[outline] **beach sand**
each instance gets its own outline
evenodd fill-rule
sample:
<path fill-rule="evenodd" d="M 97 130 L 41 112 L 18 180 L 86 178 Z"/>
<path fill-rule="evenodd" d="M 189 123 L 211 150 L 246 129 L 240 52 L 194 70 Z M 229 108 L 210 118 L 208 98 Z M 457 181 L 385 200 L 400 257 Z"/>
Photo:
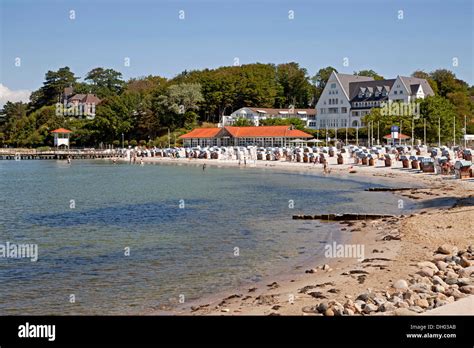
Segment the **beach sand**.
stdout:
<path fill-rule="evenodd" d="M 402 169 L 400 161 L 387 169 L 380 160 L 375 167 L 354 165 L 357 174 L 348 174 L 352 159 L 345 157 L 345 165 L 335 165 L 336 158 L 329 158 L 330 175 L 358 175 L 382 177 L 400 187 L 401 182 L 407 187 L 419 187 L 412 190 L 395 192 L 397 195 L 422 202 L 425 208 L 410 215 L 382 219 L 341 223 L 341 227 L 352 234 L 351 243 L 364 246 L 365 254 L 362 263 L 354 258 L 327 258 L 325 264 L 308 262 L 304 268 L 297 267 L 290 273 L 276 275 L 254 284 L 250 284 L 189 303 L 184 304 L 170 311 L 153 312 L 149 314 L 208 315 L 324 315 L 339 315 L 345 307 L 344 314 L 383 315 L 415 315 L 419 313 L 468 296 L 473 293 L 474 274 L 467 274 L 457 285 L 447 286 L 444 293 L 415 294 L 414 300 L 407 299 L 410 309 L 406 305 L 381 307 L 379 303 L 400 295 L 404 300 L 405 290 L 394 289 L 393 284 L 399 280 L 404 280 L 410 285 L 420 282 L 425 282 L 434 287 L 432 278 L 438 275 L 444 279 L 450 274 L 436 268 L 437 272 L 428 275 L 429 281 L 417 274 L 420 270 L 419 262 L 432 261 L 439 246 L 447 244 L 463 251 L 474 243 L 474 180 L 456 180 L 449 176 L 423 174 L 413 170 Z M 322 165 L 282 162 L 257 161 L 256 163 L 248 163 L 246 167 L 322 173 Z M 145 162 L 183 165 L 238 166 L 238 161 L 199 160 L 194 159 L 146 158 Z M 353 304 L 359 296 L 372 298 L 363 302 L 372 304 L 377 296 L 377 310 L 372 311 L 370 306 L 363 310 Z M 458 273 L 474 264 L 474 256 L 471 251 L 462 257 L 467 264 L 462 266 L 453 263 L 454 271 Z M 457 255 L 455 249 L 451 254 L 443 255 L 443 260 Z M 331 308 L 335 304 L 335 310 L 321 311 L 321 305 Z M 458 296 L 449 296 L 456 288 Z M 472 294 L 467 300 L 474 300 Z M 462 295 L 458 291 L 462 287 Z"/>

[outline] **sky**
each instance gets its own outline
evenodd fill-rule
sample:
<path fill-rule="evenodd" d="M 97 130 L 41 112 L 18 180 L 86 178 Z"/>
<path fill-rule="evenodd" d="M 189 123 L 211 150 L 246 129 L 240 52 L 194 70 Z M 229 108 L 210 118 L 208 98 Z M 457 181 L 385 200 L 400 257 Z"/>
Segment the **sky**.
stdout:
<path fill-rule="evenodd" d="M 344 74 L 364 69 L 372 69 L 387 78 L 410 74 L 416 70 L 431 71 L 440 68 L 451 69 L 458 77 L 474 85 L 473 22 L 473 0 L 281 0 L 154 0 L 0 0 L 0 105 L 7 100 L 26 100 L 30 92 L 41 87 L 46 71 L 68 66 L 80 78 L 95 67 L 112 68 L 121 72 L 125 79 L 153 74 L 170 78 L 185 70 L 189 70 L 258 62 L 275 64 L 294 61 L 305 67 L 312 77 L 319 69 L 331 65 Z"/>

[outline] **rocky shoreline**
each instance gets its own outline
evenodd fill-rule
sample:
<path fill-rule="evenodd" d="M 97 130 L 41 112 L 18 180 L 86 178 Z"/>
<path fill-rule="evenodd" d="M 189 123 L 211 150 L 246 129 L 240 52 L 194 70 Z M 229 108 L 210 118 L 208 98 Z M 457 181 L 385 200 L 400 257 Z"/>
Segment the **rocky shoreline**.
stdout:
<path fill-rule="evenodd" d="M 420 270 L 408 281 L 404 279 L 398 279 L 390 289 L 378 291 L 370 289 L 366 292 L 359 294 L 354 301 L 350 295 L 346 295 L 347 299 L 343 305 L 337 301 L 323 301 L 313 306 L 305 307 L 301 310 L 305 313 L 313 313 L 328 316 L 352 315 L 359 314 L 364 315 L 373 314 L 378 312 L 397 315 L 410 315 L 439 307 L 474 294 L 474 287 L 471 277 L 474 273 L 474 245 L 470 245 L 466 249 L 458 251 L 456 247 L 445 244 L 439 247 L 431 260 L 419 262 L 417 266 Z M 306 292 L 314 287 L 306 287 L 304 292 L 317 298 L 325 297 L 321 292 Z M 365 259 L 361 262 L 385 261 L 388 259 L 377 258 L 375 259 Z M 324 286 L 333 284 L 322 284 Z M 320 268 L 324 270 L 324 266 Z"/>
<path fill-rule="evenodd" d="M 474 231 L 474 187 L 472 182 L 451 180 L 439 176 L 421 175 L 416 177 L 416 183 L 426 187 L 395 192 L 399 197 L 417 200 L 425 204 L 426 208 L 411 214 L 372 220 L 342 221 L 339 225 L 341 230 L 351 234 L 352 243 L 364 244 L 366 252 L 363 260 L 340 258 L 329 259 L 327 263 L 302 268 L 295 267 L 294 271 L 282 277 L 275 276 L 269 280 L 190 303 L 166 313 L 182 315 L 305 315 L 328 316 L 353 315 L 417 315 L 470 296 L 474 300 Z M 371 173 L 375 176 L 382 175 L 397 181 L 404 174 L 396 175 Z"/>

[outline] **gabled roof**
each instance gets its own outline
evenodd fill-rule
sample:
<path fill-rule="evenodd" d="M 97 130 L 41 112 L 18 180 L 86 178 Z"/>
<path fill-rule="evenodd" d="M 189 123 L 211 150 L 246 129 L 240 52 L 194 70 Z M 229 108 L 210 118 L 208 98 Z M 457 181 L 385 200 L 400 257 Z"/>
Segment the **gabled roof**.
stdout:
<path fill-rule="evenodd" d="M 387 80 L 376 80 L 350 83 L 349 87 L 350 91 L 350 100 L 357 98 L 359 91 L 362 89 L 368 88 L 371 93 L 374 88 L 375 88 L 380 90 L 384 88 L 388 91 L 390 90 L 393 85 L 395 81 L 395 79 L 391 79 Z"/>
<path fill-rule="evenodd" d="M 87 94 L 76 94 L 69 98 L 68 101 L 76 101 L 76 100 L 82 103 L 94 104 L 98 104 L 102 101 L 94 94 L 89 93 Z"/>
<path fill-rule="evenodd" d="M 361 76 L 346 74 L 342 74 L 334 72 L 333 72 L 339 81 L 347 97 L 350 99 L 350 92 L 349 85 L 350 83 L 359 82 L 363 82 L 371 81 L 375 80 L 371 77 Z"/>
<path fill-rule="evenodd" d="M 421 85 L 423 90 L 424 94 L 428 96 L 433 96 L 434 92 L 426 79 L 419 78 L 413 77 L 409 77 L 399 76 L 401 80 L 405 85 L 408 90 L 408 91 L 412 91 L 411 85 Z"/>
<path fill-rule="evenodd" d="M 64 133 L 62 134 L 72 133 L 72 131 L 64 128 L 58 128 L 60 129 L 56 129 L 52 131 L 50 132 L 52 133 Z"/>

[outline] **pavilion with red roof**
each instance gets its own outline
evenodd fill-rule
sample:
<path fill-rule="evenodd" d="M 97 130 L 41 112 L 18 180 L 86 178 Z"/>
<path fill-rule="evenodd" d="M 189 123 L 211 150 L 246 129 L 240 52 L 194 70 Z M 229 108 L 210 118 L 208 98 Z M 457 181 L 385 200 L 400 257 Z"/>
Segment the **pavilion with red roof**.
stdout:
<path fill-rule="evenodd" d="M 282 126 L 250 126 L 240 127 L 228 126 L 220 128 L 201 128 L 195 129 L 188 133 L 181 136 L 185 147 L 204 146 L 247 146 L 251 145 L 268 147 L 292 145 L 291 141 L 299 139 L 308 139 L 313 138 L 313 136 L 300 130 L 294 129 L 294 126 L 284 125 Z"/>
<path fill-rule="evenodd" d="M 397 134 L 399 135 L 395 138 L 392 138 L 392 134 L 390 134 L 383 136 L 383 139 L 386 139 L 388 143 L 396 144 L 395 143 L 395 141 L 398 140 L 398 141 L 401 145 L 403 139 L 405 142 L 405 144 L 407 140 L 410 139 L 410 136 L 400 133 Z"/>
<path fill-rule="evenodd" d="M 54 136 L 54 146 L 59 147 L 64 145 L 65 146 L 69 148 L 69 138 L 72 131 L 64 128 L 59 128 L 52 131 L 51 132 Z"/>

